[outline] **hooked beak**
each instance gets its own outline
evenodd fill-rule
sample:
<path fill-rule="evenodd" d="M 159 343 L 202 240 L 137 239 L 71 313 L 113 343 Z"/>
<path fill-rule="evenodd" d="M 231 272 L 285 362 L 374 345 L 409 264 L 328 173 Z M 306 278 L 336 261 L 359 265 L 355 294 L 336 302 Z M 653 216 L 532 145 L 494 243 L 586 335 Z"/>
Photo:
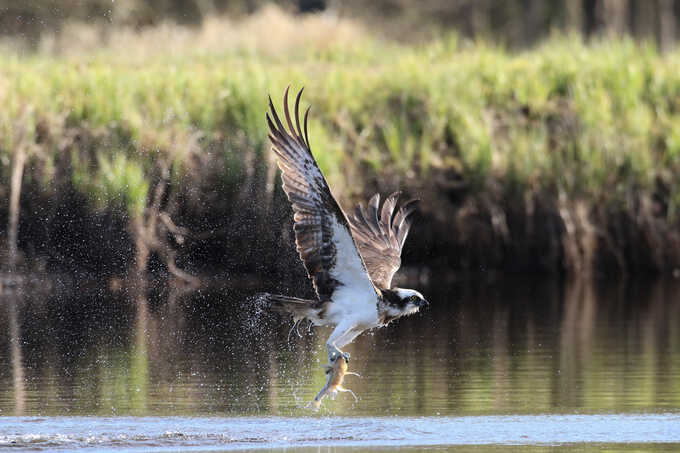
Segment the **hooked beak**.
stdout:
<path fill-rule="evenodd" d="M 429 302 L 427 300 L 423 299 L 415 302 L 415 304 L 418 308 L 422 308 L 426 306 L 429 306 Z"/>

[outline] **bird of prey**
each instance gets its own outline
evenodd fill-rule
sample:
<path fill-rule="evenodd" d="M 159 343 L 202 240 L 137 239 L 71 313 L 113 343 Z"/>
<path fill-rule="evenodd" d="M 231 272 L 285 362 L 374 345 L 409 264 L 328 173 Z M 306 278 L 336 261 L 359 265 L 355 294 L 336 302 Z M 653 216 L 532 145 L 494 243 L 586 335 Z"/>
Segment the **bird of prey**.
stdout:
<path fill-rule="evenodd" d="M 340 355 L 349 361 L 349 355 L 340 350 L 365 330 L 385 326 L 395 319 L 417 312 L 429 303 L 417 290 L 392 287 L 392 277 L 401 265 L 401 252 L 412 221 L 416 200 L 409 201 L 398 206 L 399 193 L 392 193 L 380 206 L 380 195 L 375 193 L 366 207 L 357 204 L 353 215 L 345 215 L 334 197 L 311 151 L 307 128 L 309 108 L 305 111 L 303 127 L 301 127 L 299 109 L 302 90 L 297 94 L 295 102 L 294 124 L 290 114 L 287 88 L 283 98 L 286 127 L 281 121 L 269 97 L 270 112 L 266 116 L 274 151 L 282 174 L 282 185 L 294 212 L 294 228 L 297 250 L 316 292 L 317 300 L 269 294 L 263 295 L 274 311 L 292 314 L 295 322 L 306 319 L 317 325 L 336 326 L 326 342 L 329 360 L 332 364 Z"/>

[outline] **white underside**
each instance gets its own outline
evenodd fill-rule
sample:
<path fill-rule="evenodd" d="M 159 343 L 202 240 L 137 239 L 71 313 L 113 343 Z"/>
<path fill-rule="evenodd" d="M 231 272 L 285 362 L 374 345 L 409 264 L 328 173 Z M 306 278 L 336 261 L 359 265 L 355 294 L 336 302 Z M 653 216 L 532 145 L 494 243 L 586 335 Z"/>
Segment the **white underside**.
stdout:
<path fill-rule="evenodd" d="M 332 301 L 329 305 L 324 317 L 325 324 L 329 324 L 337 326 L 326 343 L 340 348 L 352 341 L 358 335 L 364 331 L 378 326 L 377 295 L 373 285 L 364 267 L 358 252 L 348 229 L 333 220 L 332 226 L 333 232 L 333 240 L 337 253 L 335 266 L 331 270 L 331 276 L 341 284 L 332 295 Z"/>

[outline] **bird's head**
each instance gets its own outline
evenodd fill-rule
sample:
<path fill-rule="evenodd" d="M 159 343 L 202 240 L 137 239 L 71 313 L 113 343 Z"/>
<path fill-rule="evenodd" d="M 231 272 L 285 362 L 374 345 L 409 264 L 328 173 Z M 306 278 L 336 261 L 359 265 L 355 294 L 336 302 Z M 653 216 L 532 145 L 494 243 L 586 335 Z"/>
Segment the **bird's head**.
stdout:
<path fill-rule="evenodd" d="M 423 307 L 429 305 L 426 299 L 417 291 L 411 289 L 393 288 L 390 290 L 383 291 L 383 298 L 390 318 L 395 318 L 416 313 Z"/>

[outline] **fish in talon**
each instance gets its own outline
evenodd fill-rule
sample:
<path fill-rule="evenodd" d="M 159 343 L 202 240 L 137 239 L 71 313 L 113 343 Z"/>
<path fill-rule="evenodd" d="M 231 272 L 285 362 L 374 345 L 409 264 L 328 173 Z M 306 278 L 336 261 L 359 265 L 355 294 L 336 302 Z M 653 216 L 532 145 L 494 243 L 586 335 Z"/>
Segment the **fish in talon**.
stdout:
<path fill-rule="evenodd" d="M 343 387 L 343 383 L 345 375 L 350 375 L 361 376 L 357 373 L 347 371 L 347 361 L 343 356 L 339 356 L 329 364 L 324 365 L 326 376 L 326 383 L 321 390 L 311 402 L 305 407 L 318 411 L 322 400 L 328 395 L 333 401 L 338 392 L 348 392 L 354 397 L 355 402 L 359 400 L 354 393 L 349 389 Z"/>

